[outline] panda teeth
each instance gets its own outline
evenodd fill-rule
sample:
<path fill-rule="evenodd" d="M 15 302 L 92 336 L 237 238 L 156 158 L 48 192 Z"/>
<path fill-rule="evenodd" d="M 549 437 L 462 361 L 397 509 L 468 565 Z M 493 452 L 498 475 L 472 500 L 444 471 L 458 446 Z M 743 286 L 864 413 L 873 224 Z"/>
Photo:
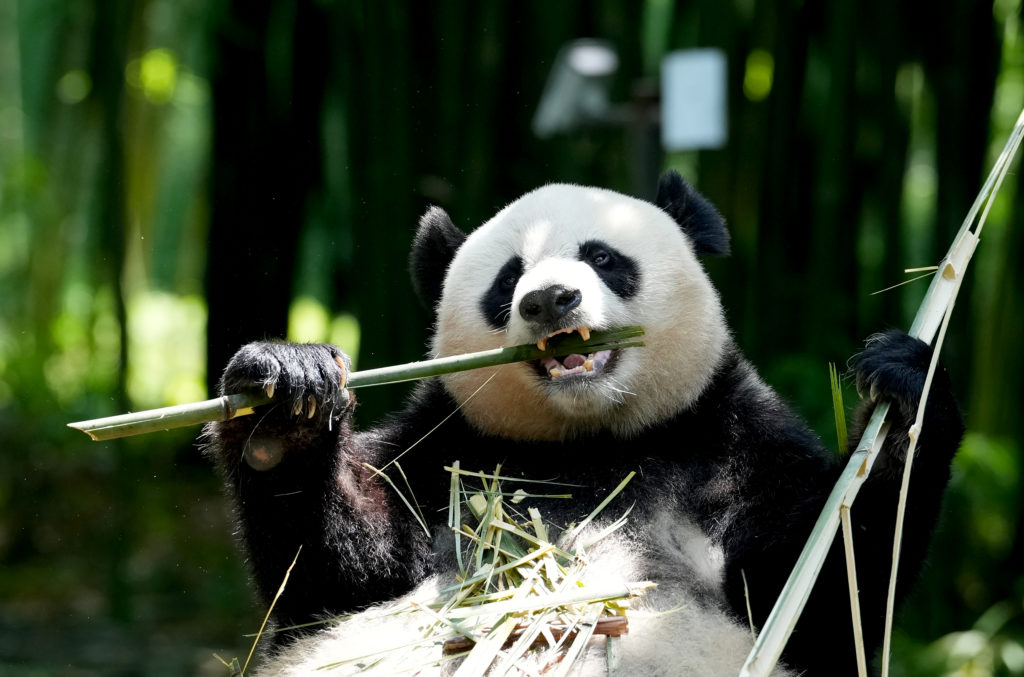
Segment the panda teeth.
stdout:
<path fill-rule="evenodd" d="M 564 363 L 552 358 L 545 358 L 542 363 L 549 377 L 554 379 L 566 376 L 600 372 L 611 357 L 611 351 L 605 350 L 583 356 L 576 355 L 577 359 L 572 361 L 575 365 L 570 368 Z"/>
<path fill-rule="evenodd" d="M 566 333 L 571 333 L 575 331 L 579 333 L 584 341 L 590 341 L 591 329 L 585 326 L 580 326 L 580 327 L 560 329 L 537 341 L 536 344 L 537 348 L 542 351 L 546 350 L 548 340 L 559 334 Z"/>

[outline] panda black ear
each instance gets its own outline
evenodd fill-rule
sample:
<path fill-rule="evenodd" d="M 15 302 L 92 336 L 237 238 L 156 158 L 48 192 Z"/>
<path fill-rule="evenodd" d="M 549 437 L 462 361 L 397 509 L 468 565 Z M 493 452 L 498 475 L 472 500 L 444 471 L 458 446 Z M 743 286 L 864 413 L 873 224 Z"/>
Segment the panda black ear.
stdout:
<path fill-rule="evenodd" d="M 414 289 L 423 304 L 432 310 L 440 299 L 443 283 L 447 269 L 458 249 L 466 239 L 466 235 L 453 224 L 448 214 L 442 208 L 434 206 L 429 208 L 420 219 L 410 255 L 410 268 Z"/>
<path fill-rule="evenodd" d="M 668 170 L 660 177 L 655 205 L 670 215 L 690 238 L 694 245 L 697 254 L 706 254 L 722 256 L 728 255 L 730 251 L 730 237 L 723 218 L 714 206 L 690 185 L 674 170 Z"/>

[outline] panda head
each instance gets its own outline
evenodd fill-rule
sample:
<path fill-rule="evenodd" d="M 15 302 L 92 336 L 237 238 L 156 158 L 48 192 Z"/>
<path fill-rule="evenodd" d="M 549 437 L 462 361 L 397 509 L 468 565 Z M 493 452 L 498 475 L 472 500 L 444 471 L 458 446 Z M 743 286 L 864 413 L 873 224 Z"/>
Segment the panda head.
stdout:
<path fill-rule="evenodd" d="M 661 178 L 656 205 L 604 189 L 561 184 L 544 186 L 516 200 L 468 236 L 454 226 L 443 209 L 432 208 L 422 217 L 411 258 L 414 283 L 421 298 L 435 307 L 437 315 L 432 347 L 436 357 L 551 340 L 567 333 L 642 325 L 646 346 L 444 375 L 443 383 L 472 425 L 484 432 L 514 439 L 559 439 L 606 429 L 626 437 L 675 415 L 692 404 L 709 383 L 729 340 L 718 295 L 697 259 L 698 254 L 727 254 L 729 240 L 722 218 L 712 206 L 673 171 Z"/>

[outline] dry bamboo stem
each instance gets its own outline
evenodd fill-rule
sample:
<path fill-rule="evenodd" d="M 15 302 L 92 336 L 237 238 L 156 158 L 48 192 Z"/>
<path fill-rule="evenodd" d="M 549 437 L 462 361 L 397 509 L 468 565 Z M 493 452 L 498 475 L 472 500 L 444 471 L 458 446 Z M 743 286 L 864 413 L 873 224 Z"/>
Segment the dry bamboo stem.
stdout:
<path fill-rule="evenodd" d="M 855 647 L 859 677 L 867 677 L 866 653 L 863 636 L 854 551 L 853 533 L 849 506 L 840 506 L 841 523 L 844 540 L 847 567 L 848 583 L 850 598 Z"/>
<path fill-rule="evenodd" d="M 901 478 L 901 489 L 898 502 L 889 585 L 886 606 L 885 628 L 883 638 L 882 677 L 888 677 L 889 671 L 892 625 L 893 621 L 897 578 L 902 541 L 903 527 L 912 465 L 915 454 L 918 437 L 923 425 L 923 418 L 928 395 L 938 364 L 938 357 L 959 288 L 954 290 L 938 333 L 914 423 L 909 430 L 909 443 L 904 462 L 904 466 Z"/>
<path fill-rule="evenodd" d="M 890 406 L 883 401 L 875 409 L 857 446 L 829 497 L 795 566 L 739 674 L 743 677 L 767 676 L 774 668 L 809 596 L 840 523 L 840 508 L 852 506 L 860 487 L 866 479 L 884 442 L 889 426 L 885 418 Z M 929 343 L 934 340 L 940 324 L 950 309 L 969 262 L 979 241 L 978 237 L 991 203 L 1024 136 L 1024 111 L 1022 111 L 1006 144 L 970 210 L 945 258 L 941 262 L 908 333 Z M 971 230 L 984 204 L 985 208 L 975 230 Z"/>

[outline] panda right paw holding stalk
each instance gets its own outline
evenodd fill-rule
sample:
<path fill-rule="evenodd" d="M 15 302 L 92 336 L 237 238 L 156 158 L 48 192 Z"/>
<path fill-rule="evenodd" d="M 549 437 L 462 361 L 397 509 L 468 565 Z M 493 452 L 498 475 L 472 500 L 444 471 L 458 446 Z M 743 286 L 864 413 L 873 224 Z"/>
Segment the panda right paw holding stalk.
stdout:
<path fill-rule="evenodd" d="M 567 526 L 589 514 L 630 471 L 639 471 L 616 501 L 632 508 L 627 524 L 591 554 L 598 572 L 658 583 L 630 610 L 629 631 L 621 640 L 619 672 L 625 675 L 736 675 L 752 645 L 749 624 L 763 624 L 844 465 L 761 379 L 731 338 L 717 293 L 697 257 L 728 254 L 728 232 L 716 209 L 674 172 L 664 175 L 654 204 L 597 188 L 551 184 L 519 198 L 469 235 L 456 228 L 443 210 L 433 208 L 422 217 L 410 257 L 414 288 L 435 314 L 430 354 L 450 355 L 520 344 L 557 342 L 567 335 L 641 324 L 646 348 L 588 353 L 451 374 L 418 383 L 404 408 L 369 430 L 355 431 L 350 421 L 355 398 L 344 387 L 349 360 L 334 346 L 261 343 L 243 347 L 221 379 L 224 391 L 273 391 L 275 400 L 248 417 L 208 426 L 207 448 L 223 474 L 238 517 L 239 532 L 261 601 L 270 605 L 299 546 L 303 548 L 273 614 L 280 629 L 357 612 L 356 621 L 275 634 L 260 674 L 300 674 L 416 636 L 417 629 L 386 618 L 378 610 L 407 597 L 427 600 L 455 578 L 448 513 L 451 462 L 476 470 L 501 466 L 503 474 L 572 483 L 573 500 L 531 499 L 551 524 Z M 864 634 L 870 653 L 880 645 L 900 471 L 931 353 L 929 346 L 899 331 L 876 336 L 851 363 L 859 391 L 867 398 L 855 418 L 863 424 L 877 399 L 891 402 L 892 431 L 872 474 L 860 491 L 853 516 Z M 912 582 L 925 554 L 964 425 L 945 375 L 939 372 L 929 395 L 906 515 L 900 582 Z M 856 675 L 842 543 L 837 539 L 776 674 Z M 392 488 L 372 471 L 411 448 L 400 464 L 431 531 L 428 538 Z M 590 651 L 572 674 L 606 674 L 599 647 Z M 347 663 L 331 674 L 355 674 Z M 455 671 L 456 660 L 437 672 Z"/>

